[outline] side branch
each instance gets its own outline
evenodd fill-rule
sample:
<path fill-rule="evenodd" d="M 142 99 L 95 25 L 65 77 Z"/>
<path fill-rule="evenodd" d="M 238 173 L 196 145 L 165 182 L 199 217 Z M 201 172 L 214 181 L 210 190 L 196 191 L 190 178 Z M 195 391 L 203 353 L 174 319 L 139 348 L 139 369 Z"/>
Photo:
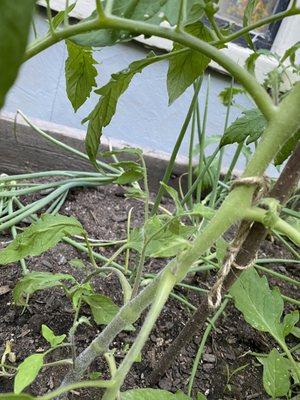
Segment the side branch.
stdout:
<path fill-rule="evenodd" d="M 208 298 L 205 296 L 192 316 L 177 337 L 158 362 L 149 378 L 149 385 L 155 385 L 160 377 L 164 375 L 168 368 L 179 354 L 183 347 L 187 345 L 197 332 L 201 330 L 210 314 L 210 309 L 208 305 Z M 285 204 L 297 186 L 300 178 L 300 167 L 299 163 L 300 153 L 300 144 L 298 144 L 272 190 L 270 191 L 269 196 L 278 200 L 281 204 Z M 268 231 L 262 224 L 255 222 L 252 226 L 235 259 L 235 263 L 240 266 L 246 266 L 252 263 L 258 250 Z M 242 272 L 242 269 L 231 269 L 224 282 L 222 288 L 222 294 L 227 293 L 230 288 Z"/>

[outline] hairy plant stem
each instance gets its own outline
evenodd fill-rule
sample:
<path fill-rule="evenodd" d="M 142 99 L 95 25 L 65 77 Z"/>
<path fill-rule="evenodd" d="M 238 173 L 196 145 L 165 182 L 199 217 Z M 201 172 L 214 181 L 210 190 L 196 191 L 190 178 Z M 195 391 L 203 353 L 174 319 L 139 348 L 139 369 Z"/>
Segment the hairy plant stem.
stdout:
<path fill-rule="evenodd" d="M 114 399 L 123 383 L 126 376 L 137 357 L 144 346 L 157 319 L 171 292 L 176 282 L 177 278 L 172 272 L 167 270 L 163 273 L 161 277 L 155 293 L 155 297 L 150 310 L 142 327 L 139 334 L 133 344 L 122 363 L 120 365 L 113 377 L 114 382 L 113 386 L 107 389 L 102 399 L 103 400 L 110 400 Z"/>
<path fill-rule="evenodd" d="M 210 314 L 207 297 L 204 297 L 193 315 L 165 353 L 158 362 L 149 379 L 149 384 L 154 385 L 172 363 L 182 349 L 202 327 L 206 320 Z M 300 176 L 299 160 L 300 154 L 300 143 L 298 145 L 285 167 L 269 195 L 278 200 L 282 204 L 286 203 L 298 184 Z M 237 265 L 244 266 L 248 265 L 255 259 L 255 255 L 259 248 L 261 243 L 266 237 L 268 230 L 262 224 L 255 222 L 252 226 L 236 257 L 235 261 Z M 243 271 L 242 270 L 232 269 L 227 276 L 224 282 L 222 290 L 225 294 Z"/>
<path fill-rule="evenodd" d="M 56 397 L 73 390 L 84 388 L 106 388 L 114 384 L 114 382 L 112 381 L 104 381 L 93 380 L 89 381 L 84 381 L 77 383 L 73 383 L 67 386 L 59 388 L 51 392 L 41 396 L 37 397 L 36 400 L 50 400 L 56 398 Z"/>
<path fill-rule="evenodd" d="M 300 232 L 295 228 L 282 219 L 278 217 L 277 218 L 273 225 L 268 228 L 276 231 L 276 230 L 285 235 L 292 241 L 297 245 L 300 246 Z M 249 210 L 245 210 L 245 216 L 244 218 L 250 221 L 254 221 L 259 222 L 264 225 L 265 218 L 267 214 L 267 211 L 259 208 L 258 207 L 254 207 L 252 208 L 247 209 Z"/>
<path fill-rule="evenodd" d="M 244 217 L 243 210 L 250 207 L 255 187 L 243 185 L 234 187 L 212 219 L 196 237 L 190 248 L 169 263 L 161 273 L 141 292 L 121 309 L 113 320 L 75 360 L 74 370 L 66 376 L 62 383 L 63 386 L 80 379 L 96 357 L 106 351 L 115 336 L 127 326 L 137 320 L 141 314 L 155 299 L 156 288 L 166 270 L 171 270 L 179 283 L 183 279 L 191 267 L 205 251 L 209 249 L 220 236 L 231 226 Z M 298 110 L 298 106 L 300 102 L 300 84 L 297 84 L 290 94 L 285 98 L 270 122 L 252 158 L 246 168 L 243 177 L 262 176 L 267 167 L 283 145 L 295 132 L 300 126 L 300 116 Z M 199 312 L 200 320 L 204 322 L 208 313 L 207 300 L 204 304 L 204 319 L 202 317 L 202 308 Z M 288 192 L 289 186 L 284 187 L 284 192 Z M 290 177 L 287 184 L 292 184 Z M 161 363 L 159 369 L 163 370 Z M 192 334 L 188 332 L 188 338 Z M 166 362 L 167 358 L 161 361 Z M 281 182 L 280 187 L 284 186 Z"/>

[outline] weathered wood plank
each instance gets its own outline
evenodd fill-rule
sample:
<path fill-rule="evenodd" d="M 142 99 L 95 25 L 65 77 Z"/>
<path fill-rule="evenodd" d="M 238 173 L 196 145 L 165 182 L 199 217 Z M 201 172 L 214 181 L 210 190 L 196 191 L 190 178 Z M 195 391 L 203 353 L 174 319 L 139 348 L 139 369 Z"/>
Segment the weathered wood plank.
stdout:
<path fill-rule="evenodd" d="M 54 170 L 81 170 L 83 171 L 94 170 L 90 163 L 46 140 L 37 133 L 34 129 L 29 126 L 19 117 L 14 129 L 14 115 L 3 111 L 0 115 L 0 146 L 1 150 L 0 169 L 0 173 L 14 174 L 28 172 Z M 67 127 L 44 121 L 31 119 L 31 122 L 42 130 L 64 143 L 84 152 L 84 145 L 85 131 Z M 158 186 L 168 162 L 169 157 L 166 153 L 144 149 L 143 148 L 145 160 L 149 171 L 149 182 L 151 190 L 155 190 Z M 174 169 L 174 175 L 170 184 L 175 185 L 178 178 L 182 173 L 186 172 L 188 162 L 186 157 L 179 156 Z M 101 146 L 101 151 L 107 151 L 110 144 L 115 150 L 129 146 L 126 142 L 114 140 L 109 140 L 105 137 L 102 137 Z M 127 155 L 122 157 L 130 158 Z"/>

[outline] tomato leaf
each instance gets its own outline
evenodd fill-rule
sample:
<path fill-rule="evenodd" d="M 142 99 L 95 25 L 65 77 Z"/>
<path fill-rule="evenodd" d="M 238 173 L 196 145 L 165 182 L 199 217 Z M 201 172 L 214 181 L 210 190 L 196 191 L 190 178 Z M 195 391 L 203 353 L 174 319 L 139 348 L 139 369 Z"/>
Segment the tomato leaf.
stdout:
<path fill-rule="evenodd" d="M 274 163 L 276 166 L 281 165 L 291 154 L 300 140 L 300 130 L 299 130 L 286 142 L 278 153 L 275 158 Z"/>
<path fill-rule="evenodd" d="M 254 52 L 247 58 L 245 62 L 245 66 L 249 72 L 251 72 L 253 75 L 255 72 L 255 66 L 257 59 L 261 56 L 266 56 L 270 58 L 274 58 L 277 61 L 279 61 L 279 56 L 269 50 L 265 49 L 259 49 Z"/>
<path fill-rule="evenodd" d="M 203 74 L 209 63 L 210 59 L 197 51 L 188 49 L 186 51 L 171 58 L 169 62 L 169 67 L 168 71 L 167 84 L 169 99 L 169 104 L 172 104 L 177 98 L 181 96 L 184 92 L 197 78 Z M 209 29 L 201 22 L 197 22 L 186 27 L 186 31 L 190 34 L 204 41 L 211 41 L 213 37 Z M 174 43 L 173 52 L 184 49 L 182 45 Z"/>
<path fill-rule="evenodd" d="M 227 87 L 221 91 L 218 96 L 220 99 L 223 105 L 229 107 L 227 106 L 235 104 L 235 100 L 234 97 L 239 94 L 245 94 L 245 90 L 243 88 L 233 87 Z"/>
<path fill-rule="evenodd" d="M 260 0 L 248 0 L 244 13 L 243 20 L 243 27 L 246 27 L 251 24 L 251 21 L 253 13 L 259 1 Z M 249 46 L 254 50 L 255 50 L 251 37 L 249 33 L 246 33 L 244 36 Z"/>
<path fill-rule="evenodd" d="M 264 131 L 266 127 L 267 123 L 264 117 L 258 109 L 251 109 L 242 112 L 243 116 L 238 118 L 226 129 L 225 133 L 222 138 L 220 143 L 220 147 L 230 144 L 235 143 L 242 143 L 247 137 L 247 144 L 255 141 L 261 136 Z"/>
<path fill-rule="evenodd" d="M 266 391 L 273 399 L 287 395 L 290 387 L 290 361 L 281 355 L 275 347 L 268 355 L 267 357 L 257 357 L 259 361 L 263 364 L 263 384 Z"/>
<path fill-rule="evenodd" d="M 120 97 L 126 90 L 135 74 L 140 73 L 147 66 L 161 59 L 155 55 L 152 51 L 147 58 L 133 62 L 128 68 L 116 74 L 113 74 L 110 81 L 104 86 L 95 92 L 101 96 L 98 103 L 94 109 L 83 122 L 89 121 L 88 126 L 87 135 L 85 141 L 86 151 L 92 162 L 95 162 L 98 150 L 103 128 L 109 124 L 116 111 L 117 104 Z"/>
<path fill-rule="evenodd" d="M 43 324 L 42 327 L 42 334 L 45 339 L 51 346 L 51 347 L 55 347 L 62 343 L 66 337 L 66 335 L 65 334 L 58 336 L 56 336 L 52 330 L 46 325 Z"/>
<path fill-rule="evenodd" d="M 134 389 L 121 393 L 121 400 L 191 400 L 191 398 L 183 393 L 182 392 L 178 392 L 174 394 L 170 392 L 164 390 L 156 389 L 144 388 L 146 389 Z"/>
<path fill-rule="evenodd" d="M 293 332 L 296 324 L 299 322 L 299 311 L 297 310 L 294 311 L 286 315 L 283 320 L 283 324 L 284 328 L 283 332 L 284 336 L 286 336 Z"/>
<path fill-rule="evenodd" d="M 0 265 L 4 265 L 18 261 L 29 256 L 37 256 L 53 247 L 65 236 L 80 235 L 83 231 L 83 227 L 75 218 L 63 216 L 58 214 L 56 215 L 44 215 L 36 222 L 27 228 L 20 234 L 5 248 L 0 253 Z"/>
<path fill-rule="evenodd" d="M 108 325 L 118 312 L 120 308 L 108 297 L 103 295 L 97 294 L 92 294 L 90 295 L 82 297 L 82 300 L 90 306 L 93 317 L 96 323 L 100 325 Z"/>
<path fill-rule="evenodd" d="M 175 189 L 168 185 L 163 182 L 160 182 L 160 183 L 169 195 L 173 200 L 175 204 L 177 213 L 182 213 L 184 210 L 182 205 L 181 204 L 178 193 Z"/>
<path fill-rule="evenodd" d="M 282 64 L 287 59 L 289 58 L 291 65 L 296 66 L 296 52 L 299 51 L 300 47 L 300 41 L 298 41 L 292 46 L 288 49 L 286 50 L 280 61 Z M 299 69 L 299 66 L 298 67 Z"/>
<path fill-rule="evenodd" d="M 33 354 L 25 359 L 18 367 L 17 373 L 15 377 L 14 384 L 14 392 L 17 394 L 21 393 L 22 391 L 34 381 L 41 369 L 43 365 L 44 354 Z"/>
<path fill-rule="evenodd" d="M 65 14 L 66 11 L 68 14 L 75 8 L 77 0 L 74 3 L 69 5 L 67 9 L 68 10 L 63 10 L 58 12 L 52 19 L 52 25 L 54 29 L 58 28 L 60 24 L 62 24 L 64 20 Z"/>
<path fill-rule="evenodd" d="M 92 49 L 89 47 L 85 47 L 77 45 L 68 40 L 66 40 L 68 55 L 65 66 L 66 88 L 68 97 L 75 111 L 78 110 L 90 95 L 92 88 L 96 86 L 96 82 L 95 78 L 97 75 L 97 71 L 94 65 L 98 63 L 92 57 Z"/>
<path fill-rule="evenodd" d="M 170 221 L 167 223 L 168 220 L 163 220 L 156 215 L 148 220 L 144 228 L 136 228 L 131 231 L 129 238 L 128 245 L 132 248 L 140 253 L 142 251 L 143 243 L 143 229 L 146 236 L 147 245 L 145 253 L 148 257 L 160 258 L 171 257 L 186 249 L 190 245 L 187 238 L 194 232 L 195 228 L 191 226 L 186 226 L 177 220 Z"/>
<path fill-rule="evenodd" d="M 0 65 L 0 110 L 4 104 L 6 94 L 16 79 L 26 47 L 31 22 L 34 10 L 35 0 L 1 0 L 0 3 Z"/>
<path fill-rule="evenodd" d="M 139 180 L 143 178 L 144 174 L 143 168 L 137 163 L 133 161 L 120 161 L 122 162 L 112 163 L 111 165 L 117 168 L 122 168 L 124 171 L 114 182 L 118 184 L 123 185 L 131 183 Z"/>
<path fill-rule="evenodd" d="M 128 19 L 142 21 L 147 21 L 151 19 L 151 23 L 159 24 L 164 19 L 164 15 L 161 14 L 163 11 L 162 7 L 166 4 L 168 0 L 137 0 L 133 2 L 130 2 L 126 0 L 115 0 L 112 12 L 115 15 L 119 17 L 124 17 Z M 133 37 L 137 35 L 127 31 L 114 30 L 110 29 L 101 29 L 77 35 L 72 39 L 78 44 L 86 46 L 99 47 L 110 46 L 117 42 L 122 42 L 130 40 Z M 96 10 L 87 20 L 97 16 Z"/>
<path fill-rule="evenodd" d="M 25 303 L 23 296 L 30 295 L 37 291 L 56 286 L 62 286 L 62 280 L 68 280 L 74 282 L 75 280 L 71 275 L 65 274 L 54 274 L 46 272 L 32 272 L 27 274 L 22 278 L 18 282 L 15 287 L 13 291 L 13 299 L 17 305 L 24 305 Z"/>
<path fill-rule="evenodd" d="M 265 276 L 261 277 L 254 268 L 250 268 L 242 273 L 240 277 L 230 289 L 230 293 L 233 297 L 235 302 L 235 306 L 242 312 L 246 321 L 256 329 L 264 332 L 268 332 L 275 338 L 280 341 L 284 340 L 284 329 L 280 321 L 284 305 L 282 297 L 278 289 L 271 290 L 269 287 L 268 282 Z"/>

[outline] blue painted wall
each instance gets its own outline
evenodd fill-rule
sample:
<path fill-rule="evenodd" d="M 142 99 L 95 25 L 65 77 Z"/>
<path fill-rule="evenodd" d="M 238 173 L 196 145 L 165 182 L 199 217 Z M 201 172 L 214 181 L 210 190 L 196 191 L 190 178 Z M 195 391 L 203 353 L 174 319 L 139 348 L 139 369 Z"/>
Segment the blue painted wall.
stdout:
<path fill-rule="evenodd" d="M 166 86 L 167 62 L 162 62 L 149 67 L 135 77 L 129 89 L 120 100 L 116 114 L 110 126 L 105 129 L 105 135 L 112 138 L 124 140 L 130 144 L 163 151 L 170 153 L 176 140 L 179 131 L 184 119 L 191 100 L 192 90 L 189 90 L 169 108 Z M 97 96 L 93 94 L 80 110 L 75 114 L 65 92 L 64 64 L 66 56 L 66 48 L 64 43 L 60 43 L 33 58 L 22 67 L 18 80 L 8 95 L 5 107 L 7 111 L 14 112 L 19 109 L 29 116 L 73 127 L 84 129 L 80 121 L 92 110 L 97 101 Z M 127 67 L 132 61 L 145 57 L 149 50 L 137 43 L 132 42 L 127 44 L 120 44 L 97 51 L 94 56 L 99 63 L 97 67 L 99 71 L 98 85 L 104 85 L 109 79 L 111 74 Z M 207 131 L 208 135 L 222 134 L 224 124 L 226 109 L 219 101 L 218 94 L 223 88 L 230 85 L 230 78 L 222 74 L 210 70 L 211 78 L 211 89 Z M 42 34 L 47 30 L 47 24 L 43 13 L 39 13 L 36 19 L 37 30 Z M 206 75 L 200 98 L 201 109 L 203 106 L 207 79 Z M 230 163 L 232 149 L 226 150 L 225 165 Z M 229 120 L 234 120 L 241 112 L 233 108 Z M 180 151 L 182 155 L 187 154 L 188 140 L 185 141 Z M 240 97 L 239 102 L 245 106 L 249 106 L 250 102 L 246 97 Z"/>

